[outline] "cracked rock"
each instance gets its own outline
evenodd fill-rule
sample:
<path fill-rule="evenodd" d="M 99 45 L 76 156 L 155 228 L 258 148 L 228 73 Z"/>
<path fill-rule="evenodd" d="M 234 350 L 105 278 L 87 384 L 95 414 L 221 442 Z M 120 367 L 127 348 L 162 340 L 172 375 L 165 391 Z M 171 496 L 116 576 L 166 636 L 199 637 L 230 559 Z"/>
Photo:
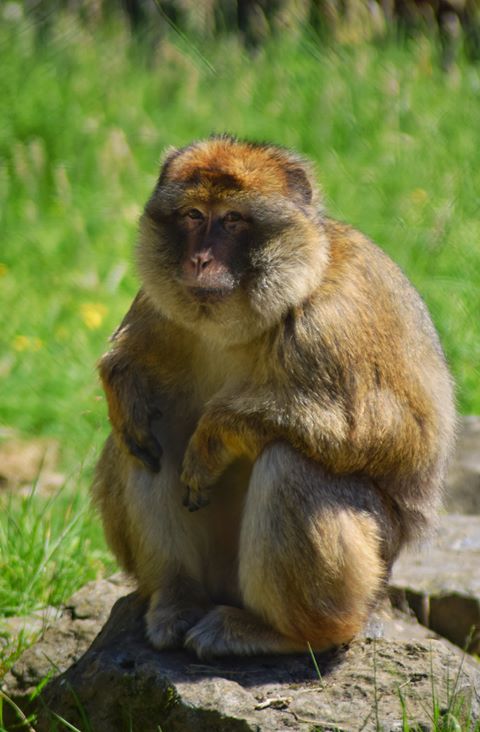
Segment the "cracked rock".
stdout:
<path fill-rule="evenodd" d="M 91 618 L 78 619 L 75 605 L 84 607 L 90 593 L 105 598 L 104 610 L 108 605 L 107 588 L 111 597 L 121 588 L 104 582 L 84 587 L 57 624 L 45 632 L 44 639 L 26 652 L 6 677 L 4 690 L 25 713 L 36 712 L 35 729 L 39 732 L 51 732 L 55 713 L 79 728 L 99 732 L 176 732 L 260 732 L 328 730 L 400 730 L 402 719 L 401 697 L 405 702 L 409 720 L 430 729 L 433 710 L 432 683 L 437 704 L 448 711 L 455 697 L 463 699 L 463 713 L 480 720 L 480 665 L 437 640 L 399 640 L 363 638 L 336 652 L 317 655 L 320 678 L 309 655 L 217 659 L 204 663 L 185 651 L 158 652 L 146 642 L 144 628 L 144 603 L 135 592 L 117 601 L 106 624 L 90 646 Z M 31 691 L 48 671 L 53 677 L 34 701 L 30 701 Z M 79 633 L 79 626 L 89 627 L 85 633 Z"/>

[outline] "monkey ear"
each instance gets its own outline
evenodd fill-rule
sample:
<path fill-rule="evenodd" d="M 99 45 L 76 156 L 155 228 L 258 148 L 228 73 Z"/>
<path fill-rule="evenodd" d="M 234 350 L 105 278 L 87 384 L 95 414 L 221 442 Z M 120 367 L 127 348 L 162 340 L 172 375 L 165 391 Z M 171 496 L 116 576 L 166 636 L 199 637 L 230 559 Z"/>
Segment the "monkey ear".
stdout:
<path fill-rule="evenodd" d="M 290 194 L 298 203 L 305 204 L 310 204 L 313 196 L 313 188 L 309 174 L 303 166 L 299 165 L 291 165 L 285 170 L 288 189 Z"/>
<path fill-rule="evenodd" d="M 162 156 L 160 174 L 158 184 L 162 185 L 168 173 L 169 168 L 174 159 L 181 153 L 181 150 L 170 145 L 164 152 Z"/>

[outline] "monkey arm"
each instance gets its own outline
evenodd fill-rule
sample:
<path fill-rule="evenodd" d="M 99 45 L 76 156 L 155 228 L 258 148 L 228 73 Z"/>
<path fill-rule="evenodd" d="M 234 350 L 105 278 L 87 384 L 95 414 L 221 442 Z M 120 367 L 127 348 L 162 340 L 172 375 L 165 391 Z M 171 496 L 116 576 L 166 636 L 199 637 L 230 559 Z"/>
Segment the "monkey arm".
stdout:
<path fill-rule="evenodd" d="M 242 387 L 238 384 L 212 400 L 201 417 L 187 447 L 184 458 L 181 479 L 187 488 L 184 504 L 193 511 L 209 503 L 205 493 L 236 458 L 244 456 L 254 462 L 268 444 L 276 440 L 285 440 L 305 455 L 321 461 L 325 456 L 321 447 L 331 442 L 332 435 L 338 435 L 340 418 L 335 412 L 314 403 L 311 396 L 308 406 L 295 399 L 295 389 L 273 383 L 256 388 L 250 384 Z"/>
<path fill-rule="evenodd" d="M 152 390 L 149 386 L 147 377 L 129 363 L 124 362 L 114 350 L 102 358 L 99 368 L 108 404 L 109 419 L 115 436 L 128 450 L 131 454 L 142 462 L 146 467 L 155 472 L 160 471 L 160 461 L 162 449 L 155 435 L 155 426 L 157 421 L 161 419 L 162 413 L 159 405 L 156 400 L 152 398 Z"/>
<path fill-rule="evenodd" d="M 253 411 L 247 412 L 234 409 L 240 397 L 236 393 L 230 402 L 224 401 L 208 408 L 200 420 L 191 438 L 184 456 L 181 480 L 187 487 L 184 503 L 192 512 L 208 504 L 208 499 L 205 492 L 237 457 L 246 456 L 253 461 L 257 458 L 267 444 L 278 437 L 273 429 L 269 428 L 259 414 Z M 255 404 L 255 398 L 250 395 L 249 401 Z"/>
<path fill-rule="evenodd" d="M 210 405 L 200 420 L 186 450 L 181 480 L 188 488 L 184 504 L 192 511 L 208 504 L 204 490 L 212 485 L 235 458 L 245 455 L 254 462 L 268 443 L 284 439 L 304 455 L 318 461 L 335 474 L 363 473 L 376 478 L 392 474 L 413 475 L 429 462 L 427 443 L 430 437 L 421 431 L 421 422 L 408 405 L 371 388 L 359 406 L 347 414 L 344 403 L 324 403 L 322 392 L 310 394 L 305 401 L 288 397 L 289 389 L 279 392 L 278 388 L 272 388 L 267 394 L 250 388 Z"/>
<path fill-rule="evenodd" d="M 267 445 L 276 440 L 285 440 L 304 454 L 315 459 L 325 461 L 325 446 L 330 444 L 332 434 L 339 435 L 338 415 L 310 404 L 308 412 L 304 412 L 292 401 L 288 402 L 273 389 L 268 396 L 264 391 L 255 393 L 251 389 L 242 393 L 237 392 L 209 406 L 199 421 L 187 447 L 183 461 L 182 482 L 190 489 L 186 500 L 189 507 L 198 500 L 197 508 L 205 504 L 204 498 L 199 497 L 202 490 L 211 486 L 236 458 L 243 456 L 255 461 Z"/>
<path fill-rule="evenodd" d="M 155 435 L 157 422 L 162 418 L 162 396 L 158 385 L 159 381 L 155 373 L 155 361 L 159 359 L 155 352 L 154 344 L 162 342 L 156 331 L 158 327 L 151 315 L 148 303 L 140 290 L 123 321 L 112 337 L 112 348 L 101 358 L 98 367 L 108 404 L 109 417 L 114 435 L 118 443 L 153 472 L 159 472 L 162 449 Z"/>

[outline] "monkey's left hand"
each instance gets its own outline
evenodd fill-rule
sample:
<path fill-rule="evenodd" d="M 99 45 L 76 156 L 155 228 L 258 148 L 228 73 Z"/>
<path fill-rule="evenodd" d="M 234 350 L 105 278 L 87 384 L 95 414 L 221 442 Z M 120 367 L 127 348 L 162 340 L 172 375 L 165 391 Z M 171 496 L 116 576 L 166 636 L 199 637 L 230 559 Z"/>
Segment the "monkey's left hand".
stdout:
<path fill-rule="evenodd" d="M 187 447 L 184 458 L 181 479 L 187 488 L 183 503 L 191 511 L 195 511 L 209 504 L 208 492 L 210 488 L 233 461 L 243 455 L 254 461 L 265 445 L 272 437 L 251 415 L 247 417 L 229 408 L 228 404 L 222 404 L 203 415 Z"/>
<path fill-rule="evenodd" d="M 184 458 L 181 480 L 186 486 L 186 492 L 182 503 L 190 512 L 195 511 L 208 505 L 210 501 L 209 496 L 209 489 L 221 473 L 217 462 L 213 443 L 218 441 L 207 438 L 202 446 L 201 434 L 197 434 L 198 430 L 193 436 L 187 448 Z"/>
<path fill-rule="evenodd" d="M 216 425 L 204 416 L 200 421 L 187 447 L 184 458 L 181 480 L 187 487 L 183 503 L 190 511 L 195 511 L 209 504 L 209 489 L 231 461 L 232 457 L 228 453 Z"/>

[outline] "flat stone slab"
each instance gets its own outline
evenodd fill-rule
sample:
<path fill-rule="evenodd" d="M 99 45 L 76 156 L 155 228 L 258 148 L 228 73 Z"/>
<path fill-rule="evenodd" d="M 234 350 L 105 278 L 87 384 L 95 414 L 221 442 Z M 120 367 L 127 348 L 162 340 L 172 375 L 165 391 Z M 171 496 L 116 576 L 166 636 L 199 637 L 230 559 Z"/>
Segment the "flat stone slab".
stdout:
<path fill-rule="evenodd" d="M 463 648 L 467 646 L 470 652 L 480 654 L 480 516 L 448 515 L 442 517 L 439 528 L 430 543 L 402 554 L 394 566 L 391 581 L 391 597 L 395 605 L 403 609 L 410 607 L 421 623 Z"/>
<path fill-rule="evenodd" d="M 100 602 L 103 594 L 106 606 L 121 586 L 105 581 L 88 585 L 75 596 L 61 620 L 45 632 L 44 638 L 22 656 L 4 680 L 4 690 L 26 715 L 35 711 L 39 716 L 34 726 L 37 732 L 51 732 L 55 713 L 80 729 L 92 732 L 189 732 L 256 732 L 354 730 L 398 732 L 402 730 L 402 699 L 405 703 L 409 722 L 422 724 L 425 730 L 432 729 L 433 695 L 444 714 L 452 713 L 460 723 L 467 714 L 473 720 L 480 720 L 480 665 L 437 640 L 396 640 L 363 638 L 334 653 L 317 655 L 318 674 L 310 655 L 221 659 L 203 662 L 185 651 L 157 652 L 146 641 L 144 631 L 144 603 L 135 592 L 118 600 L 106 624 L 90 646 L 88 639 L 92 625 L 89 607 L 89 594 Z M 39 698 L 31 702 L 30 694 L 47 672 L 54 677 L 42 690 Z M 14 713 L 4 704 L 7 726 L 13 723 Z M 454 699 L 463 701 L 462 709 L 455 707 Z M 87 651 L 80 656 L 80 647 Z"/>
<path fill-rule="evenodd" d="M 461 418 L 459 424 L 458 437 L 454 456 L 449 470 L 445 495 L 445 507 L 448 512 L 480 515 L 480 416 L 467 416 Z"/>

